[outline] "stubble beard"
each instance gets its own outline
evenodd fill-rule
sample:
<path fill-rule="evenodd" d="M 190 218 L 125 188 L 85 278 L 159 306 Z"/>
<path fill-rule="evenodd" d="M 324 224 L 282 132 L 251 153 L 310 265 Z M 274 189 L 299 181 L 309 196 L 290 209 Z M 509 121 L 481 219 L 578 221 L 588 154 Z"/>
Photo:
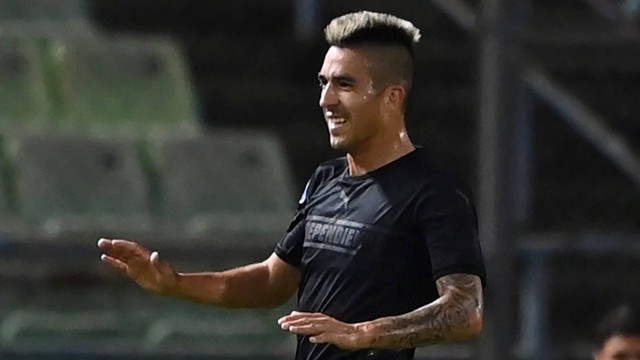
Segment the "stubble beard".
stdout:
<path fill-rule="evenodd" d="M 341 138 L 335 137 L 330 135 L 330 140 L 329 138 L 330 145 L 334 150 L 343 151 L 347 151 L 347 149 L 346 140 Z"/>

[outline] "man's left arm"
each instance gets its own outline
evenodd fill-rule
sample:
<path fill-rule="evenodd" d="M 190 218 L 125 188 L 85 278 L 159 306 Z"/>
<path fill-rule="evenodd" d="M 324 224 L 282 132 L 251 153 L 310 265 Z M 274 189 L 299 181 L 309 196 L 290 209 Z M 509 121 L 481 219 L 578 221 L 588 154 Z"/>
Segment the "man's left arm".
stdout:
<path fill-rule="evenodd" d="M 310 336 L 311 343 L 330 343 L 346 350 L 369 349 L 391 349 L 412 348 L 445 342 L 466 340 L 476 337 L 481 332 L 483 321 L 483 288 L 480 276 L 468 274 L 449 274 L 439 278 L 436 282 L 440 297 L 435 301 L 408 313 L 386 317 L 360 323 L 348 324 L 320 313 L 305 313 L 295 312 L 278 320 L 282 328 L 296 334 Z"/>

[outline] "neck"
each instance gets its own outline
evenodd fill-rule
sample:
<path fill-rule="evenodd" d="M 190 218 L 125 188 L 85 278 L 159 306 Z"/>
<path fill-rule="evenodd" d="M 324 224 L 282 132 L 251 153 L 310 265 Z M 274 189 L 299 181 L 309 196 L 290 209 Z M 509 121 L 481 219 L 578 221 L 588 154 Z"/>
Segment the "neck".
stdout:
<path fill-rule="evenodd" d="M 349 151 L 347 157 L 350 175 L 355 176 L 362 175 L 388 164 L 413 151 L 415 148 L 411 141 L 405 128 L 404 127 L 395 132 L 391 133 L 392 135 L 379 141 L 373 141 L 366 144 L 356 151 Z"/>

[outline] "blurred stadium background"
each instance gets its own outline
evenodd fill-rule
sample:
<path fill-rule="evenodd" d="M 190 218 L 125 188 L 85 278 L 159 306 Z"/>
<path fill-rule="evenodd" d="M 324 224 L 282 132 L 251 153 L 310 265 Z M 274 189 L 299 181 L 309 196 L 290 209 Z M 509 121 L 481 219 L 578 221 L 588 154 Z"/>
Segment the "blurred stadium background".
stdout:
<path fill-rule="evenodd" d="M 221 310 L 151 296 L 101 266 L 95 242 L 100 236 L 132 238 L 158 250 L 181 270 L 222 269 L 265 258 L 286 227 L 297 196 L 317 163 L 337 155 L 330 149 L 317 100 L 316 75 L 326 50 L 320 30 L 333 16 L 359 9 L 390 12 L 413 21 L 425 34 L 418 50 L 417 83 L 407 117 L 413 141 L 430 149 L 435 159 L 461 175 L 474 189 L 490 277 L 487 293 L 487 325 L 482 338 L 473 343 L 420 349 L 418 359 L 544 359 L 589 359 L 591 333 L 599 316 L 622 300 L 640 302 L 640 0 L 392 0 L 201 1 L 197 0 L 0 0 L 0 359 L 291 359 L 295 340 L 277 329 L 276 319 L 293 308 L 293 303 L 274 310 Z"/>

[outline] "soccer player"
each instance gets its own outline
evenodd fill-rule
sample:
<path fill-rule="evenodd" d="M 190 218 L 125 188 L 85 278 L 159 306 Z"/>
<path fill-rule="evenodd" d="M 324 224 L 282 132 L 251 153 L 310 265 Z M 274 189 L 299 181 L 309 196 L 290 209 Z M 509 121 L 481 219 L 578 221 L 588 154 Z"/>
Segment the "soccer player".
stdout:
<path fill-rule="evenodd" d="M 623 305 L 615 309 L 604 318 L 598 327 L 599 337 L 597 347 L 594 356 L 594 360 L 640 360 L 640 308 L 629 305 Z"/>
<path fill-rule="evenodd" d="M 328 128 L 331 147 L 345 152 L 346 156 L 321 164 L 308 182 L 293 220 L 271 256 L 263 262 L 221 272 L 199 273 L 179 273 L 155 253 L 131 241 L 100 239 L 98 245 L 103 251 L 102 260 L 135 280 L 142 287 L 158 294 L 225 307 L 275 307 L 283 304 L 297 291 L 297 311 L 278 319 L 279 327 L 298 336 L 296 359 L 413 359 L 416 347 L 475 338 L 480 333 L 483 321 L 483 289 L 485 270 L 478 235 L 475 211 L 469 196 L 453 179 L 431 165 L 423 148 L 413 146 L 405 127 L 404 112 L 414 73 L 414 45 L 420 38 L 419 30 L 407 21 L 390 15 L 370 12 L 356 12 L 336 18 L 324 29 L 329 48 L 318 76 L 321 108 Z"/>

